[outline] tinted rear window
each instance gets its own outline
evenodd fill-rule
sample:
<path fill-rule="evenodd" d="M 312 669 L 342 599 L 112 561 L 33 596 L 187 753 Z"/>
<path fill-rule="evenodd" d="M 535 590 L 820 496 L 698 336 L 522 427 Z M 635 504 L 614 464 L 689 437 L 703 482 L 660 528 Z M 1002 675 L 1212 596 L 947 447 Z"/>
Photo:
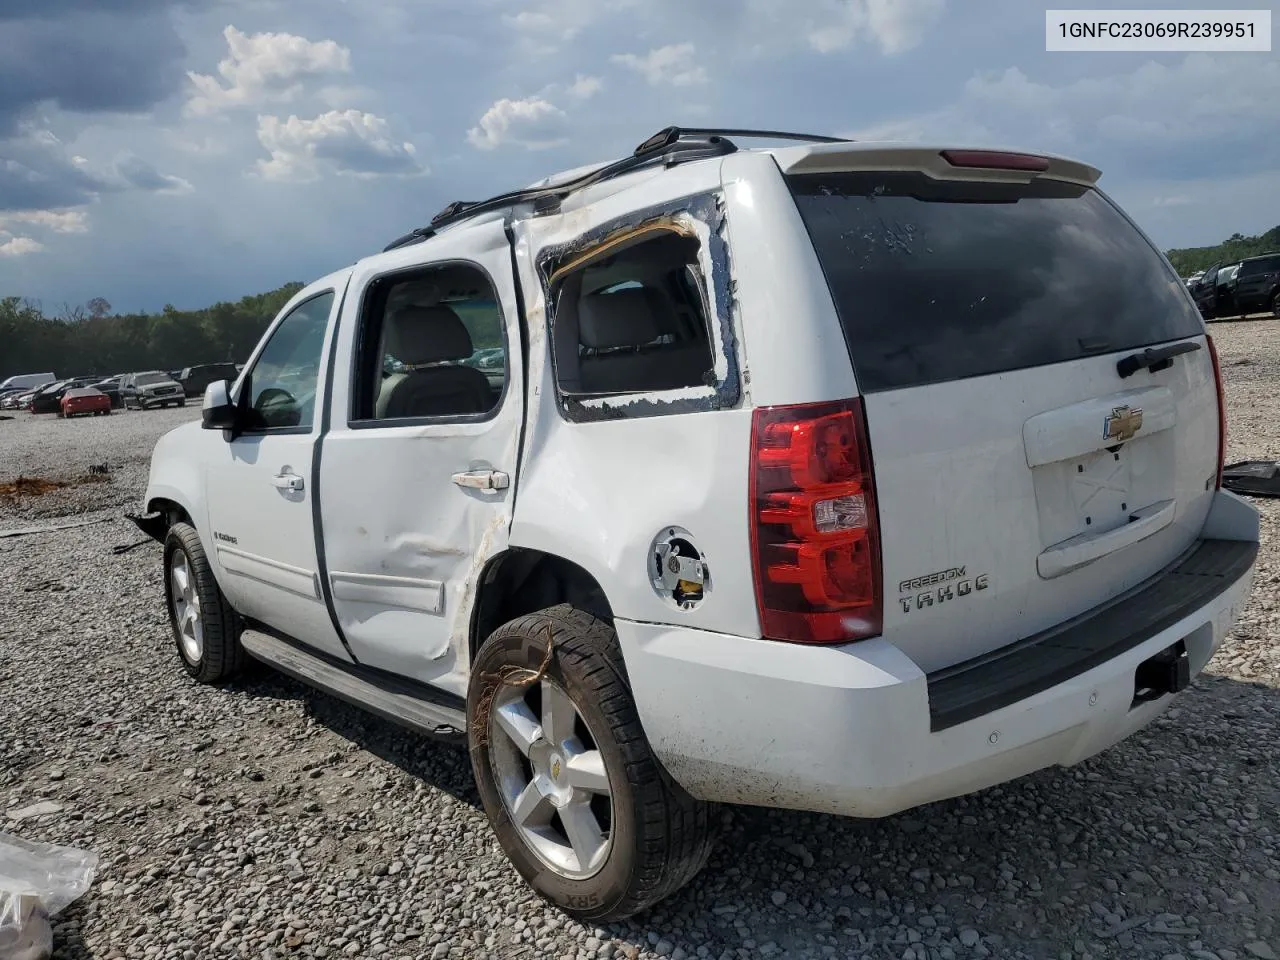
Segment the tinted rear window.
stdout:
<path fill-rule="evenodd" d="M 787 178 L 827 278 L 862 391 L 872 392 L 1044 365 L 1201 334 L 1204 327 L 1183 283 L 1121 213 L 1097 191 L 1051 180 L 1011 184 L 936 181 L 917 173 L 850 173 L 794 176 Z"/>
<path fill-rule="evenodd" d="M 1280 256 L 1265 258 L 1253 261 L 1248 261 L 1242 264 L 1238 275 L 1242 277 L 1267 273 L 1273 271 L 1280 270 Z"/>

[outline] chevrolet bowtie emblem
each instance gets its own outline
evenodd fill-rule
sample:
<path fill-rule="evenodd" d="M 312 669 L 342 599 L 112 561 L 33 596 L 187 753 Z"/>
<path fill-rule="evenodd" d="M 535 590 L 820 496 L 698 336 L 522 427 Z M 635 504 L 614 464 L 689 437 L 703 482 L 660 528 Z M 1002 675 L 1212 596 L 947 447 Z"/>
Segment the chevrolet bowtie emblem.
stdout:
<path fill-rule="evenodd" d="M 1143 423 L 1143 410 L 1125 405 L 1113 408 L 1109 416 L 1105 417 L 1103 435 L 1105 439 L 1121 442 L 1127 441 L 1137 434 Z"/>

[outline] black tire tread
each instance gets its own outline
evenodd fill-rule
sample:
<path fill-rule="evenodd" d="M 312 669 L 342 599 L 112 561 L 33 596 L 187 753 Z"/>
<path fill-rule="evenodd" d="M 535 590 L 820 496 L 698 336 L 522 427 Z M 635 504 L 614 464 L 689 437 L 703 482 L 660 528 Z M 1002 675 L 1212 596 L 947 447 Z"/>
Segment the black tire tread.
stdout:
<path fill-rule="evenodd" d="M 705 867 L 714 846 L 711 805 L 690 796 L 672 778 L 653 753 L 638 715 L 617 637 L 611 625 L 566 603 L 521 616 L 497 629 L 494 638 L 511 631 L 525 635 L 544 635 L 550 625 L 555 653 L 563 668 L 574 672 L 594 694 L 596 701 L 608 718 L 612 734 L 621 749 L 640 822 L 641 847 L 638 872 L 624 900 L 600 915 L 581 913 L 582 918 L 600 921 L 621 919 L 645 911 L 683 887 Z"/>
<path fill-rule="evenodd" d="M 217 583 L 197 531 L 189 523 L 179 521 L 171 526 L 166 541 L 164 574 L 167 584 L 169 559 L 173 550 L 179 547 L 184 550 L 199 594 L 204 633 L 203 654 L 198 668 L 193 668 L 179 652 L 179 657 L 190 674 L 201 683 L 219 683 L 237 676 L 244 668 L 246 655 L 239 641 L 240 625 L 238 615 L 225 598 Z"/>

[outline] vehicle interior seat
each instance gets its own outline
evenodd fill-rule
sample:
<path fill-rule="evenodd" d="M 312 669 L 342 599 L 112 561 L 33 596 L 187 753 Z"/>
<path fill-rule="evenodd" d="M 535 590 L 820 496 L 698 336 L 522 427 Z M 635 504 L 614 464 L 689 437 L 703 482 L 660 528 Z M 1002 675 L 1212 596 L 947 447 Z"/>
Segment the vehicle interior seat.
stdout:
<path fill-rule="evenodd" d="M 588 294 L 578 301 L 577 313 L 579 341 L 584 350 L 579 357 L 580 388 L 589 393 L 666 390 L 703 385 L 706 372 L 712 368 L 710 349 L 705 336 L 694 339 L 674 339 L 681 336 L 676 310 L 665 294 L 655 288 L 631 287 L 607 293 Z"/>
<path fill-rule="evenodd" d="M 377 406 L 379 418 L 400 418 L 476 414 L 488 412 L 494 405 L 493 390 L 484 374 L 476 368 L 456 364 L 472 356 L 474 351 L 470 335 L 459 316 L 448 306 L 441 304 L 432 306 L 407 306 L 389 315 L 384 333 L 385 350 L 408 368 L 402 375 L 381 381 Z"/>

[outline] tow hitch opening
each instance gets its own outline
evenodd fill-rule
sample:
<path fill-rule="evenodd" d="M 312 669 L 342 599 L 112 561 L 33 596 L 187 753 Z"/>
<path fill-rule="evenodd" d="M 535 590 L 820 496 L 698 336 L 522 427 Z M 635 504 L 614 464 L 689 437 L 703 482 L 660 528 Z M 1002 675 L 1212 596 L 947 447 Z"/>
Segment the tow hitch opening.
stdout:
<path fill-rule="evenodd" d="M 1181 640 L 1139 664 L 1135 672 L 1135 688 L 1132 706 L 1153 701 L 1167 694 L 1177 693 L 1190 686 L 1190 663 L 1185 642 Z"/>

